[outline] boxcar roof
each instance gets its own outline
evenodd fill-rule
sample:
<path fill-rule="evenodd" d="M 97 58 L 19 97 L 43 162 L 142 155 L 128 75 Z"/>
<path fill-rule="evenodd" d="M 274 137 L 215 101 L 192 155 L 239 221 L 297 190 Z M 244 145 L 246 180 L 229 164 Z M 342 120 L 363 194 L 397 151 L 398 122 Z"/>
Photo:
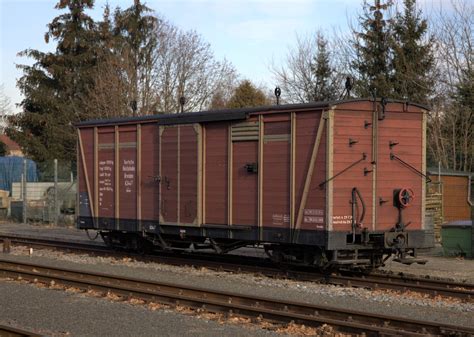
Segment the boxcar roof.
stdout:
<path fill-rule="evenodd" d="M 289 110 L 296 110 L 317 109 L 326 108 L 330 106 L 347 103 L 372 101 L 372 99 L 349 99 L 351 100 L 328 101 L 305 103 L 277 105 L 254 107 L 250 108 L 230 109 L 224 109 L 194 112 L 149 115 L 145 116 L 115 118 L 91 120 L 77 123 L 75 127 L 86 127 L 102 125 L 127 124 L 153 122 L 162 125 L 184 124 L 200 122 L 204 122 L 242 120 L 246 119 L 249 114 L 259 112 L 279 112 Z M 420 104 L 398 100 L 391 99 L 386 102 L 393 103 L 403 103 L 429 110 L 427 107 Z"/>
<path fill-rule="evenodd" d="M 439 175 L 444 176 L 457 176 L 474 177 L 474 173 L 472 172 L 459 171 L 450 169 L 444 169 L 443 167 L 439 173 L 439 168 L 435 167 L 428 167 L 426 172 L 430 175 L 435 176 Z"/>

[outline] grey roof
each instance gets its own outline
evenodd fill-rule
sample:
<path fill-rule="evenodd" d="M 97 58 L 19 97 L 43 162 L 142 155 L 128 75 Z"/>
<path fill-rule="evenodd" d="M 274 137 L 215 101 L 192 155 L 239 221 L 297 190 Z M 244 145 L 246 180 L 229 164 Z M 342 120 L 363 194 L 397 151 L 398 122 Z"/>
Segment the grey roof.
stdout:
<path fill-rule="evenodd" d="M 248 108 L 232 109 L 224 109 L 194 112 L 182 113 L 160 114 L 143 116 L 103 119 L 85 121 L 75 124 L 76 127 L 84 127 L 98 125 L 123 124 L 138 122 L 155 122 L 162 125 L 181 124 L 188 123 L 233 120 L 242 120 L 246 118 L 248 114 L 258 112 L 284 111 L 289 110 L 301 110 L 315 108 L 319 109 L 338 104 L 365 101 L 371 101 L 374 99 L 361 99 L 354 99 L 334 101 L 327 101 L 295 104 L 291 104 L 264 106 Z M 428 110 L 428 107 L 415 103 L 397 100 L 387 99 L 386 101 L 390 103 L 404 103 L 422 108 Z"/>
<path fill-rule="evenodd" d="M 443 176 L 464 176 L 469 177 L 469 176 L 473 177 L 474 176 L 474 172 L 467 172 L 441 168 L 440 172 L 439 173 L 438 167 L 428 167 L 426 172 L 430 175 L 437 175 L 439 174 Z"/>

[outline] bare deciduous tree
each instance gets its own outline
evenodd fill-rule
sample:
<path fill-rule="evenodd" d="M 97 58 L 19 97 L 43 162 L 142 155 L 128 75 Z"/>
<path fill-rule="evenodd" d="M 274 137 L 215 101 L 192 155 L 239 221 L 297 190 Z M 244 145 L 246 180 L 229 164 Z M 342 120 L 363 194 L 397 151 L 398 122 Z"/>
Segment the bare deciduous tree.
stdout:
<path fill-rule="evenodd" d="M 169 24 L 167 33 L 162 35 L 160 46 L 157 51 L 157 66 L 155 70 L 155 87 L 157 95 L 157 110 L 165 112 L 175 112 L 179 110 L 179 97 L 185 96 L 184 111 L 195 111 L 209 108 L 214 94 L 219 91 L 228 96 L 228 87 L 235 87 L 237 76 L 234 67 L 225 60 L 221 62 L 216 60 L 208 44 L 194 31 L 182 32 Z"/>
<path fill-rule="evenodd" d="M 474 149 L 473 145 L 474 131 L 474 106 L 473 101 L 474 61 L 473 38 L 474 16 L 474 6 L 470 1 L 452 0 L 452 12 L 440 11 L 433 23 L 433 33 L 436 39 L 435 55 L 436 59 L 437 83 L 435 82 L 436 96 L 433 102 L 433 112 L 429 118 L 429 128 L 428 149 L 433 161 L 440 162 L 444 168 L 466 171 L 472 171 L 474 162 Z"/>
<path fill-rule="evenodd" d="M 274 76 L 276 83 L 282 88 L 282 100 L 293 103 L 301 102 L 307 102 L 311 101 L 312 95 L 311 95 L 314 90 L 314 84 L 316 79 L 312 71 L 312 57 L 316 52 L 316 45 L 313 37 L 303 37 L 297 36 L 296 45 L 294 48 L 289 48 L 284 65 L 276 65 L 273 60 L 270 69 Z"/>
<path fill-rule="evenodd" d="M 296 46 L 290 47 L 283 65 L 277 65 L 273 60 L 270 66 L 270 70 L 273 74 L 276 82 L 282 89 L 282 97 L 283 101 L 294 103 L 303 103 L 318 100 L 329 100 L 339 98 L 342 86 L 338 83 L 343 83 L 341 79 L 341 73 L 335 69 L 334 58 L 334 47 L 332 41 L 328 41 L 322 32 L 318 31 L 314 35 L 302 37 L 297 35 Z"/>
<path fill-rule="evenodd" d="M 10 99 L 4 92 L 4 84 L 0 85 L 0 131 L 2 131 L 6 124 L 7 118 L 8 116 L 11 112 L 11 103 Z"/>
<path fill-rule="evenodd" d="M 140 62 L 137 61 L 137 53 L 121 37 L 110 34 L 115 23 L 110 21 L 106 8 L 103 22 L 99 23 L 99 30 L 102 35 L 101 48 L 99 48 L 100 61 L 97 66 L 93 92 L 87 97 L 92 116 L 108 117 L 123 116 L 131 116 L 135 107 L 138 115 L 161 113 L 174 113 L 180 110 L 179 98 L 185 96 L 184 111 L 195 111 L 209 108 L 216 93 L 229 97 L 236 85 L 237 75 L 233 66 L 228 61 L 217 61 L 209 45 L 194 31 L 185 32 L 159 16 L 152 21 L 153 31 L 147 34 L 153 34 L 153 38 L 147 37 L 144 41 L 151 41 L 140 50 Z M 119 12 L 114 18 L 124 18 Z"/>

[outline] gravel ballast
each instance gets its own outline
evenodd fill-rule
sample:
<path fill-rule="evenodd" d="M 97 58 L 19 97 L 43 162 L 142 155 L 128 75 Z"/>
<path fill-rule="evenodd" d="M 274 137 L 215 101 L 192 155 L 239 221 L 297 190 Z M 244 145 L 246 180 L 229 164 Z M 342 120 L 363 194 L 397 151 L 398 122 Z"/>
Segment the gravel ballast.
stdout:
<path fill-rule="evenodd" d="M 372 291 L 364 289 L 348 288 L 329 285 L 322 285 L 309 282 L 298 282 L 290 280 L 275 279 L 247 274 L 236 274 L 189 267 L 179 267 L 154 263 L 139 262 L 128 258 L 118 260 L 110 257 L 96 257 L 80 254 L 68 254 L 47 250 L 34 250 L 33 256 L 28 256 L 27 248 L 15 247 L 11 254 L 1 257 L 11 260 L 36 262 L 54 266 L 60 266 L 83 270 L 147 279 L 200 287 L 231 291 L 252 296 L 263 296 L 278 299 L 296 301 L 314 304 L 321 304 L 368 312 L 373 312 L 411 319 L 425 319 L 436 322 L 474 327 L 472 316 L 474 309 L 474 303 L 466 303 L 456 299 L 434 298 L 418 294 L 402 294 L 386 291 Z"/>
<path fill-rule="evenodd" d="M 10 281 L 0 280 L 0 325 L 9 325 L 49 336 L 171 336 L 187 336 L 191 337 L 200 336 L 263 336 L 282 336 L 274 332 L 250 326 L 223 324 L 216 321 L 177 313 L 170 309 L 151 310 L 143 305 L 135 305 L 124 302 L 117 302 L 70 292 L 37 287 L 33 285 Z"/>
<path fill-rule="evenodd" d="M 1 254 L 4 259 L 36 262 L 48 265 L 65 267 L 146 279 L 236 292 L 253 296 L 263 296 L 278 299 L 325 305 L 367 312 L 372 312 L 411 319 L 425 319 L 430 321 L 454 325 L 474 327 L 473 313 L 474 305 L 472 301 L 468 303 L 455 299 L 438 297 L 434 298 L 415 293 L 398 293 L 380 290 L 376 291 L 316 284 L 309 282 L 298 282 L 290 280 L 274 279 L 262 276 L 212 271 L 204 268 L 198 269 L 184 266 L 180 267 L 154 263 L 139 262 L 129 258 L 118 259 L 110 257 L 96 257 L 85 254 L 68 253 L 39 249 L 35 249 L 31 257 L 27 248 L 14 247 L 10 255 Z M 458 281 L 474 283 L 474 261 L 470 260 L 439 258 L 427 256 L 428 262 L 425 266 L 416 265 L 406 266 L 393 262 L 388 262 L 384 270 L 396 273 L 427 275 L 431 277 L 445 277 Z M 88 240 L 84 233 L 76 230 L 59 228 L 51 229 L 34 226 L 27 226 L 17 231 L 18 225 L 0 225 L 0 233 L 12 233 L 45 237 L 52 237 Z"/>

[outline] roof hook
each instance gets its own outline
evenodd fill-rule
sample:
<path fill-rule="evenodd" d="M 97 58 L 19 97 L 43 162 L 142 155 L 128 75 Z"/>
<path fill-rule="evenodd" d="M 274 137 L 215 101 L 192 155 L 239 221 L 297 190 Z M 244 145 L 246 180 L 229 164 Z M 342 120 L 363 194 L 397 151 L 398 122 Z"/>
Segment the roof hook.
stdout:
<path fill-rule="evenodd" d="M 350 76 L 347 76 L 346 79 L 345 84 L 345 88 L 339 98 L 340 99 L 350 99 L 350 91 L 351 91 L 353 87 L 354 81 Z"/>
<path fill-rule="evenodd" d="M 349 75 L 348 77 L 347 75 L 345 84 L 346 94 L 346 98 L 350 98 L 350 92 L 353 86 L 353 80 Z"/>
<path fill-rule="evenodd" d="M 180 107 L 180 112 L 183 113 L 184 111 L 184 106 L 186 102 L 186 98 L 183 96 L 182 95 L 179 99 Z"/>

